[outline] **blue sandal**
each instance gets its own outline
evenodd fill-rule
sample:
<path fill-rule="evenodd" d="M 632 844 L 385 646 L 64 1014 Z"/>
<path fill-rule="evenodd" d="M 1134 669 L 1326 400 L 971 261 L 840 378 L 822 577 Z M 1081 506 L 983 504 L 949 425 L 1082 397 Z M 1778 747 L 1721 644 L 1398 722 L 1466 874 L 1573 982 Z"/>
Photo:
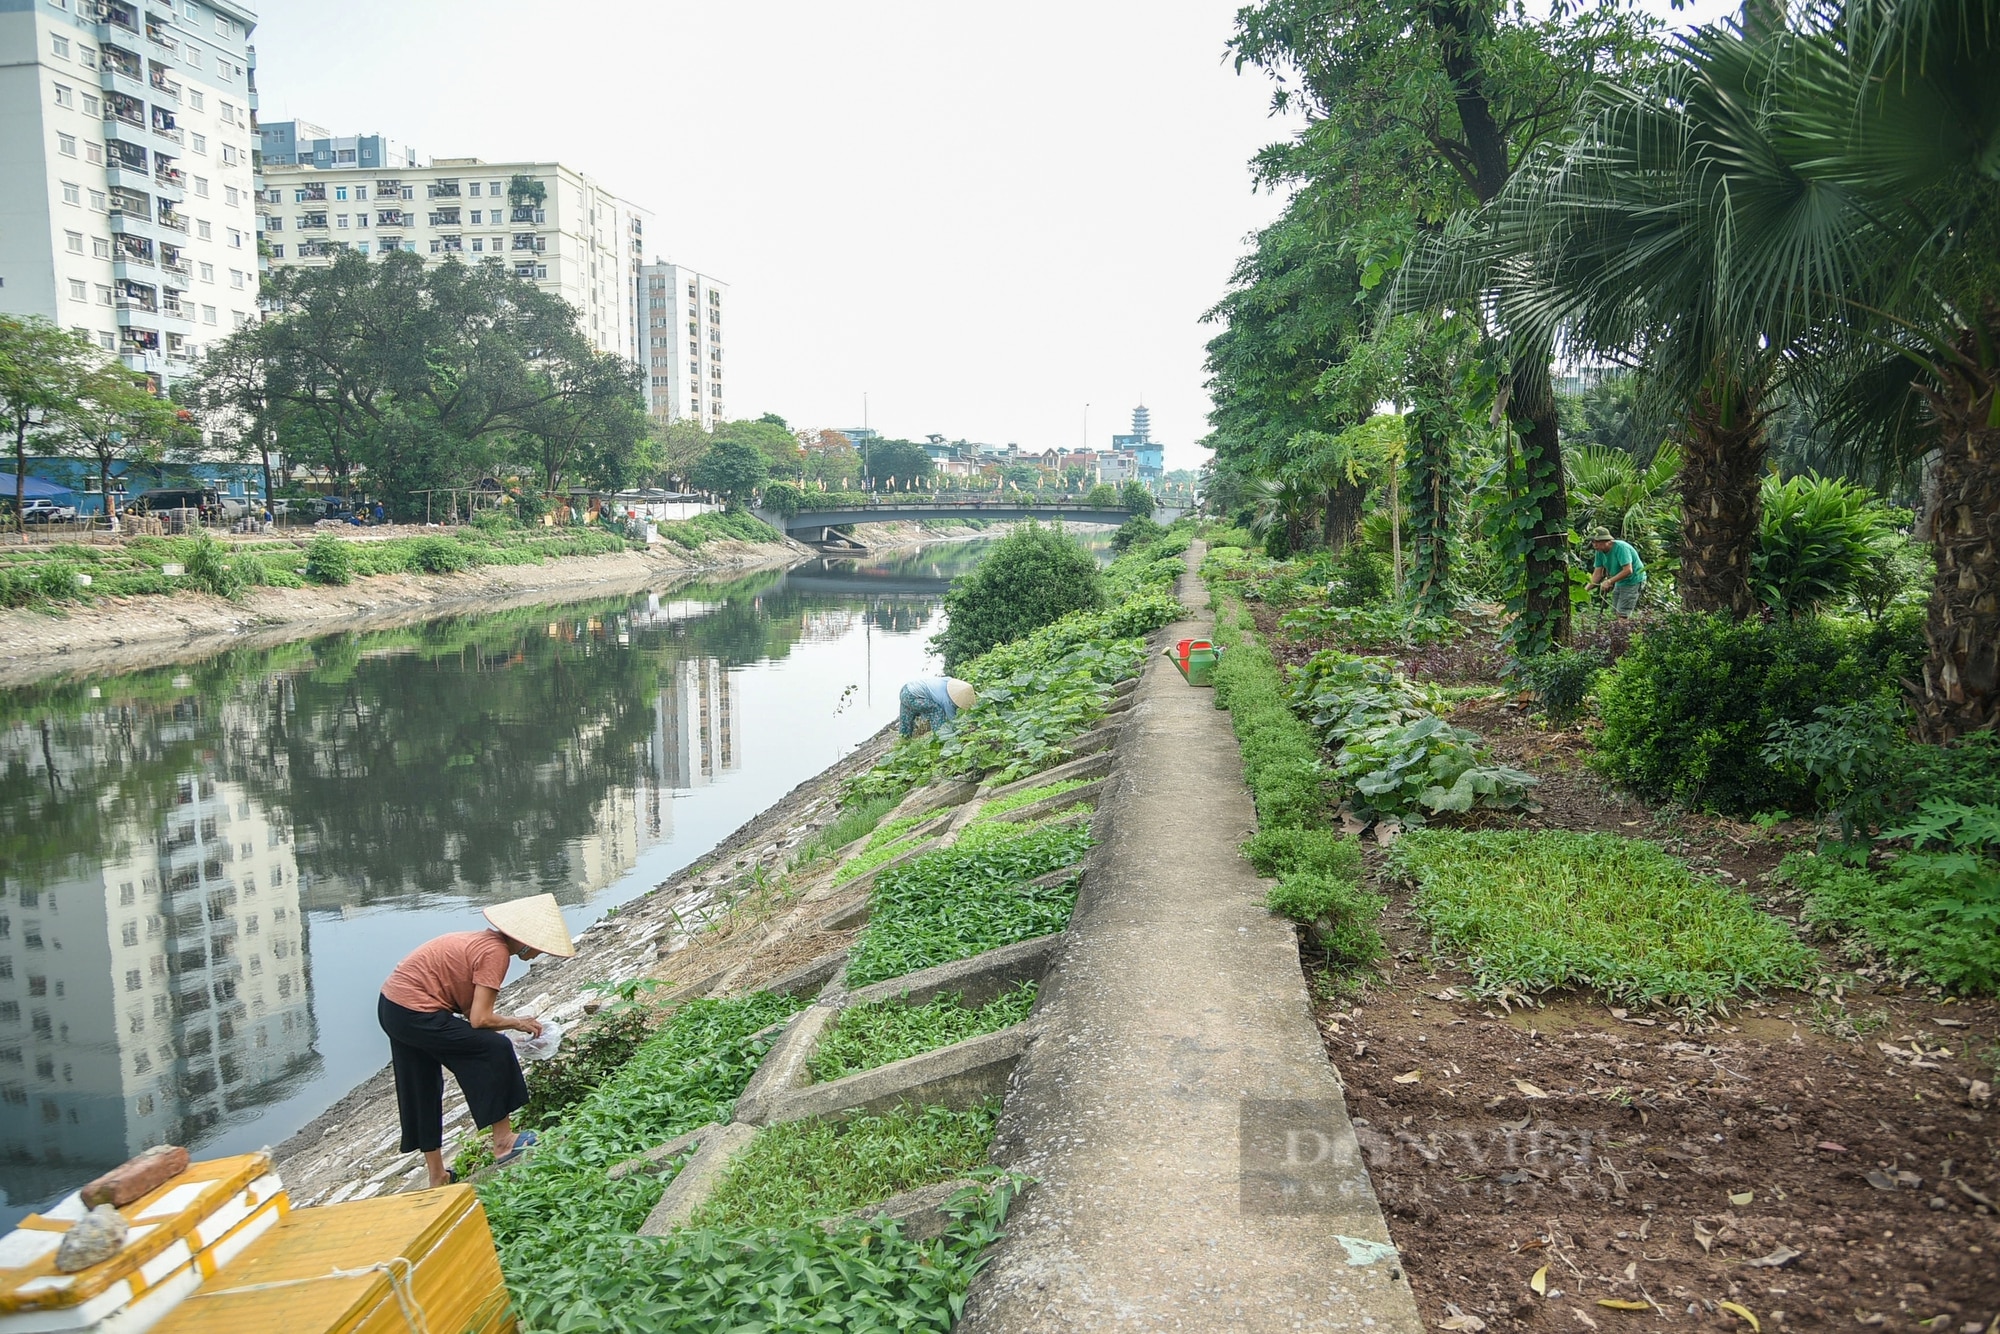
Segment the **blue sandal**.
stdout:
<path fill-rule="evenodd" d="M 498 1168 L 505 1167 L 522 1158 L 527 1150 L 538 1143 L 538 1138 L 534 1131 L 526 1131 L 518 1135 L 513 1146 L 506 1154 L 496 1158 L 493 1167 Z"/>

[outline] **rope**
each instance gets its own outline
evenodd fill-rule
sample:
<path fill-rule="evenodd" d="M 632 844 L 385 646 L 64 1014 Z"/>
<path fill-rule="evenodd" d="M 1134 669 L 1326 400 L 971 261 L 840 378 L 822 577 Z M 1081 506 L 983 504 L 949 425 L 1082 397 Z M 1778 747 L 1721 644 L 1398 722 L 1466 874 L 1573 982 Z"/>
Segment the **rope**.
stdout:
<path fill-rule="evenodd" d="M 412 1291 L 414 1262 L 404 1256 L 395 1256 L 388 1260 L 352 1269 L 332 1268 L 327 1274 L 241 1286 L 218 1290 L 202 1295 L 219 1295 L 274 1290 L 324 1281 L 365 1277 L 378 1272 L 387 1274 L 390 1287 L 408 1329 L 414 1334 L 430 1334 L 425 1312 Z M 396 1265 L 404 1268 L 399 1272 Z"/>

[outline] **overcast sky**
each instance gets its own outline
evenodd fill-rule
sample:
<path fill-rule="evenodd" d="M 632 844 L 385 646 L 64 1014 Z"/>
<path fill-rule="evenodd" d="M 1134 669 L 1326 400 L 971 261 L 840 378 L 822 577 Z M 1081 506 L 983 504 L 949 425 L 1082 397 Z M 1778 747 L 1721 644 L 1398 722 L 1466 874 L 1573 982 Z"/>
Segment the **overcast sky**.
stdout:
<path fill-rule="evenodd" d="M 1042 448 L 1084 442 L 1104 448 L 1143 398 L 1171 467 L 1198 467 L 1206 412 L 1200 315 L 1220 297 L 1245 236 L 1276 216 L 1282 201 L 1252 192 L 1246 159 L 1289 127 L 1268 117 L 1268 82 L 1230 69 L 1223 51 L 1238 0 L 1024 0 L 1003 7 L 903 2 L 608 0 L 553 5 L 546 0 L 264 0 L 255 36 L 262 119 L 307 118 L 339 134 L 386 133 L 427 155 L 562 161 L 655 213 L 649 256 L 691 265 L 731 284 L 726 399 L 731 416 L 778 412 L 796 427 L 860 425 L 866 393 L 869 424 L 894 436 L 944 435 Z"/>

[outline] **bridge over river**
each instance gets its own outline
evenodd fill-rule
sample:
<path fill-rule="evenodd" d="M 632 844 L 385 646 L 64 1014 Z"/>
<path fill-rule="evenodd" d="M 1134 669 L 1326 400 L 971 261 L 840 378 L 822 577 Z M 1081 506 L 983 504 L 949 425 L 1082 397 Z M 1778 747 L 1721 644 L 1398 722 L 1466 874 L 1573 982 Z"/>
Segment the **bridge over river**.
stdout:
<path fill-rule="evenodd" d="M 759 519 L 802 541 L 823 542 L 834 540 L 837 530 L 856 524 L 899 521 L 946 521 L 970 519 L 997 522 L 1028 520 L 1077 522 L 1118 525 L 1132 517 L 1132 511 L 1122 506 L 1094 506 L 1081 503 L 1038 503 L 994 500 L 990 501 L 917 501 L 800 511 L 789 519 L 764 510 L 753 511 Z M 1155 509 L 1153 518 L 1163 523 L 1170 523 L 1184 512 L 1178 507 L 1162 506 Z"/>

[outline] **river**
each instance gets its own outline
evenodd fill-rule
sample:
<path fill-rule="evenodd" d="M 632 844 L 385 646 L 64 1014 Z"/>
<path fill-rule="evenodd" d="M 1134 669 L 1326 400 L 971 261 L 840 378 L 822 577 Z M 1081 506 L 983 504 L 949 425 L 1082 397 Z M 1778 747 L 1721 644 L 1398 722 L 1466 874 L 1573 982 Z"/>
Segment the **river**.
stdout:
<path fill-rule="evenodd" d="M 372 1000 L 396 959 L 432 934 L 476 926 L 478 906 L 543 890 L 558 896 L 573 932 L 694 862 L 742 824 L 894 719 L 900 682 L 936 668 L 926 640 L 939 629 L 942 592 L 988 545 L 944 544 L 624 597 L 450 617 L 410 628 L 336 635 L 115 676 L 0 692 L 0 1225 L 11 1222 L 147 1145 L 170 1141 L 210 1156 L 279 1143 L 385 1061 Z"/>

